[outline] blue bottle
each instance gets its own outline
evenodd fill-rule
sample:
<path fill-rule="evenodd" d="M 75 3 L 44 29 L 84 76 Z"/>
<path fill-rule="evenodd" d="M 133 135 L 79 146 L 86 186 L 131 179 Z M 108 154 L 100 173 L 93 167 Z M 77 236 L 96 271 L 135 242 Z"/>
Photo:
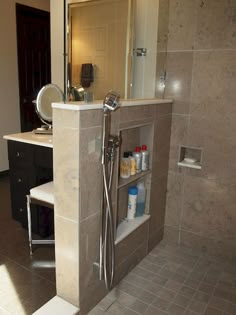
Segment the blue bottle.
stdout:
<path fill-rule="evenodd" d="M 138 217 L 143 216 L 145 211 L 145 199 L 146 191 L 143 182 L 139 182 L 137 185 L 137 191 L 138 189 L 137 197 L 136 214 L 135 216 Z"/>

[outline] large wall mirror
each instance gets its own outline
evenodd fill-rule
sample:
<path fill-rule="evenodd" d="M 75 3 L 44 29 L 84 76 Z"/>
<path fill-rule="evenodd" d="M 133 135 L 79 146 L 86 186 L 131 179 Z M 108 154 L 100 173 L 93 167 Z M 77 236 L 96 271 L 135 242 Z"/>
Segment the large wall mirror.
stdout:
<path fill-rule="evenodd" d="M 80 89 L 83 84 L 85 90 L 93 93 L 95 100 L 101 100 L 110 89 L 118 90 L 121 94 L 121 98 L 151 98 L 155 97 L 156 87 L 156 73 L 158 37 L 158 20 L 160 5 L 163 1 L 157 0 L 135 0 L 64 0 L 65 5 L 66 29 L 65 43 L 66 49 L 65 74 L 64 87 L 65 91 L 69 87 L 75 87 L 73 96 L 76 96 L 76 100 L 80 100 L 82 94 Z"/>
<path fill-rule="evenodd" d="M 75 87 L 78 91 L 82 88 L 86 91 L 93 93 L 94 99 L 103 99 L 104 93 L 112 89 L 119 91 L 122 98 L 127 98 L 131 96 L 132 92 L 132 67 L 133 45 L 134 11 L 134 0 L 89 0 L 75 3 L 69 3 L 67 9 L 68 13 L 67 44 L 67 57 L 68 61 L 67 70 L 67 87 Z M 78 97 L 83 94 L 80 93 L 73 96 Z"/>

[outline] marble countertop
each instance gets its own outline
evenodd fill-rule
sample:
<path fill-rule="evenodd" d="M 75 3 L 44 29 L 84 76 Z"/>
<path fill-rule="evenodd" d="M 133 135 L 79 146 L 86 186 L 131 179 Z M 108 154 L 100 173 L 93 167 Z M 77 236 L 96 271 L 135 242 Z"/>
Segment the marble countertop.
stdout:
<path fill-rule="evenodd" d="M 79 111 L 81 110 L 102 109 L 103 107 L 103 100 L 99 100 L 90 103 L 86 103 L 83 101 L 72 102 L 64 103 L 63 102 L 57 103 L 53 103 L 52 106 L 53 108 L 71 110 L 75 110 Z M 147 105 L 169 104 L 173 102 L 173 100 L 169 99 L 157 99 L 153 98 L 151 99 L 132 99 L 122 100 L 120 101 L 121 105 L 119 106 L 124 107 L 134 106 Z"/>
<path fill-rule="evenodd" d="M 14 134 L 6 135 L 3 137 L 4 139 L 9 140 L 15 141 L 37 145 L 46 147 L 53 148 L 53 146 L 52 135 L 36 134 L 35 134 L 32 132 L 26 132 L 22 133 L 18 133 Z"/>

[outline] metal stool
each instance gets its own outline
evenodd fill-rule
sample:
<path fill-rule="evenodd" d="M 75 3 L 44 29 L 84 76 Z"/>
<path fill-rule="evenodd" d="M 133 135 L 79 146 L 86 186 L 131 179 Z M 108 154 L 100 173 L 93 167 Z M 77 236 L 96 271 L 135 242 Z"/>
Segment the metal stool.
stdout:
<path fill-rule="evenodd" d="M 27 205 L 28 225 L 28 233 L 29 239 L 30 255 L 32 255 L 33 254 L 32 247 L 33 244 L 55 244 L 55 240 L 40 240 L 32 239 L 31 217 L 31 209 L 30 207 L 31 203 L 40 205 L 45 206 L 49 208 L 54 208 L 54 199 L 53 186 L 53 182 L 51 182 L 35 187 L 30 190 L 30 194 L 26 196 L 27 198 Z"/>

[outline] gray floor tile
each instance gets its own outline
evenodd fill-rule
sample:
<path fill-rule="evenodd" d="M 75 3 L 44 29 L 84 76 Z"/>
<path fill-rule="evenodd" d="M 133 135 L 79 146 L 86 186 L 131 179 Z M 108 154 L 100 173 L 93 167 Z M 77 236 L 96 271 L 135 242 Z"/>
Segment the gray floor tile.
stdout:
<path fill-rule="evenodd" d="M 164 300 L 163 298 L 158 297 L 153 301 L 152 305 L 156 307 L 161 310 L 166 311 L 167 311 L 167 310 L 171 304 L 171 302 L 169 301 Z"/>
<path fill-rule="evenodd" d="M 173 304 L 169 307 L 168 312 L 168 314 L 173 315 L 183 315 L 186 309 L 178 305 L 174 304 Z"/>
<path fill-rule="evenodd" d="M 160 310 L 153 306 L 149 306 L 147 310 L 145 311 L 144 315 L 167 315 L 167 313 Z"/>
<path fill-rule="evenodd" d="M 189 308 L 192 312 L 193 311 L 198 314 L 203 314 L 205 309 L 206 309 L 207 303 L 198 301 L 193 299 L 190 303 L 188 307 L 188 310 Z"/>
<path fill-rule="evenodd" d="M 175 297 L 174 302 L 174 303 L 185 308 L 187 308 L 190 303 L 191 299 L 191 298 L 184 296 L 180 294 L 179 294 Z"/>

